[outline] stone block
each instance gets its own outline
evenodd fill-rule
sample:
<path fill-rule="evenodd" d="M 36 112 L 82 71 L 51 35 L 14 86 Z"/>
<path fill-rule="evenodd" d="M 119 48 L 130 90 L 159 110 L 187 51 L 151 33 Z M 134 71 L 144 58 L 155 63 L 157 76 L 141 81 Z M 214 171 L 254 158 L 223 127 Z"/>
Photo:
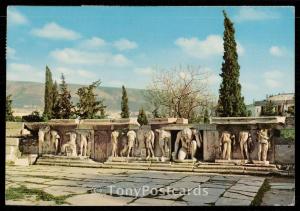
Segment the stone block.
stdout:
<path fill-rule="evenodd" d="M 16 159 L 14 164 L 18 166 L 29 166 L 29 163 L 28 158 L 19 158 L 21 159 Z"/>
<path fill-rule="evenodd" d="M 12 138 L 6 137 L 6 146 L 19 146 L 19 143 L 20 139 L 18 138 Z"/>
<path fill-rule="evenodd" d="M 21 129 L 6 129 L 6 135 L 5 133 L 6 137 L 22 136 L 21 135 Z"/>
<path fill-rule="evenodd" d="M 222 197 L 218 199 L 215 204 L 217 206 L 249 206 L 251 204 L 251 200 L 236 199 L 230 198 Z"/>
<path fill-rule="evenodd" d="M 182 118 L 177 118 L 176 123 L 177 124 L 188 124 L 188 119 Z"/>
<path fill-rule="evenodd" d="M 6 122 L 6 129 L 20 129 L 20 130 L 24 128 L 24 123 L 22 122 Z"/>
<path fill-rule="evenodd" d="M 169 124 L 176 123 L 177 119 L 178 118 L 152 118 L 154 119 L 150 119 L 149 122 L 150 125 L 157 124 Z"/>
<path fill-rule="evenodd" d="M 294 164 L 295 162 L 295 145 L 275 145 L 275 162 L 281 164 Z"/>

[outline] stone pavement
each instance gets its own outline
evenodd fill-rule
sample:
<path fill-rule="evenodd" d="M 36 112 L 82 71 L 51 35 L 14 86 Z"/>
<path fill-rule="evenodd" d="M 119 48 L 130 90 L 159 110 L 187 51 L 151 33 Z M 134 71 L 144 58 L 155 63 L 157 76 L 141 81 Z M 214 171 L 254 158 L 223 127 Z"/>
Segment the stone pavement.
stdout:
<path fill-rule="evenodd" d="M 65 200 L 60 205 L 103 206 L 117 205 L 136 206 L 177 206 L 192 205 L 211 206 L 227 205 L 231 206 L 238 205 L 250 205 L 266 178 L 243 175 L 227 175 L 192 173 L 170 172 L 115 169 L 83 168 L 76 167 L 48 166 L 33 165 L 25 167 L 15 166 L 6 166 L 6 190 L 23 185 L 29 189 L 36 189 L 41 190 L 55 197 L 61 197 Z M 6 199 L 6 205 L 58 205 L 53 201 L 42 201 L 33 196 L 23 199 Z"/>

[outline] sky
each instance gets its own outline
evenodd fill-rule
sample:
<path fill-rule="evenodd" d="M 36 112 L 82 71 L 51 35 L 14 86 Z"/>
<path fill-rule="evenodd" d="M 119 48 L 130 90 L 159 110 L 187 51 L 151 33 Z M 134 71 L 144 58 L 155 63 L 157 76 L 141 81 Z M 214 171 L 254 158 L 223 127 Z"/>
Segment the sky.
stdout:
<path fill-rule="evenodd" d="M 45 65 L 50 67 L 54 80 L 60 81 L 61 73 L 65 75 L 67 83 L 88 84 L 99 79 L 103 82 L 101 86 L 140 88 L 146 88 L 155 72 L 164 69 L 171 69 L 180 65 L 184 67 L 190 65 L 210 73 L 207 83 L 213 94 L 217 96 L 221 80 L 220 76 L 223 52 L 223 46 L 224 18 L 221 10 L 225 9 L 235 28 L 235 36 L 238 47 L 238 61 L 240 65 L 240 81 L 245 102 L 249 104 L 256 100 L 262 100 L 268 95 L 273 94 L 294 92 L 295 58 L 295 16 L 294 7 L 251 7 L 247 6 L 237 7 L 210 7 L 206 6 L 180 7 L 136 7 L 102 6 L 65 7 L 35 6 L 9 6 L 7 10 L 7 80 L 45 82 Z"/>

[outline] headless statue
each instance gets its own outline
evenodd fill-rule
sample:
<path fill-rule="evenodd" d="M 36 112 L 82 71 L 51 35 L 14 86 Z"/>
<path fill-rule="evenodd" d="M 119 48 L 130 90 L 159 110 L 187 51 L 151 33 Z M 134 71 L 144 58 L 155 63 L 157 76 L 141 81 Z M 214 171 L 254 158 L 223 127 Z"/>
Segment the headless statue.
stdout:
<path fill-rule="evenodd" d="M 171 139 L 171 133 L 170 131 L 166 131 L 161 129 L 156 129 L 156 133 L 157 131 L 159 135 L 159 146 L 161 150 L 162 154 L 162 157 L 169 157 L 168 154 L 170 150 L 169 151 L 169 146 L 168 146 Z"/>
<path fill-rule="evenodd" d="M 77 156 L 76 138 L 77 136 L 75 132 L 70 132 L 66 133 L 66 135 L 70 135 L 70 141 L 66 143 L 62 146 L 62 153 L 65 153 L 67 146 L 71 151 L 71 156 Z"/>
<path fill-rule="evenodd" d="M 267 154 L 270 143 L 269 144 L 268 130 L 266 129 L 261 129 L 258 133 L 258 140 L 259 144 L 258 153 L 258 160 L 263 161 L 267 161 Z"/>
<path fill-rule="evenodd" d="M 199 147 L 201 146 L 200 142 L 198 138 L 196 140 L 192 140 L 193 133 L 191 129 L 187 128 L 186 128 L 181 131 L 177 133 L 177 137 L 175 143 L 175 148 L 173 154 L 172 152 L 172 156 L 173 160 L 176 160 L 177 156 L 177 150 L 178 152 L 178 156 L 178 160 L 182 161 L 183 160 L 188 156 L 192 156 L 191 157 L 193 161 L 197 160 L 195 157 L 197 146 Z M 181 147 L 178 151 L 179 146 L 179 143 L 181 143 Z"/>
<path fill-rule="evenodd" d="M 113 131 L 111 134 L 112 151 L 112 157 L 118 157 L 117 151 L 118 147 L 118 140 L 119 132 L 117 131 Z"/>
<path fill-rule="evenodd" d="M 121 154 L 122 158 L 123 156 L 127 151 L 127 157 L 129 157 L 131 153 L 131 156 L 133 156 L 133 147 L 135 143 L 136 135 L 136 133 L 132 130 L 131 130 L 127 132 L 127 143 L 122 150 L 120 154 Z"/>
<path fill-rule="evenodd" d="M 221 150 L 222 152 L 222 159 L 231 160 L 231 150 L 232 138 L 233 140 L 233 146 L 235 143 L 235 136 L 233 133 L 231 136 L 231 133 L 227 131 L 224 131 L 221 136 L 219 141 L 220 143 L 220 147 L 221 149 L 223 145 L 223 150 Z"/>
<path fill-rule="evenodd" d="M 239 139 L 240 149 L 243 161 L 245 158 L 246 157 L 248 161 L 250 159 L 249 155 L 248 146 L 249 146 L 248 141 L 251 136 L 249 132 L 247 131 L 240 131 L 239 134 Z M 245 155 L 244 153 L 245 151 Z"/>
<path fill-rule="evenodd" d="M 87 154 L 87 145 L 88 147 L 87 135 L 85 134 L 80 134 L 80 156 L 86 156 Z"/>
<path fill-rule="evenodd" d="M 153 152 L 154 144 L 155 135 L 154 132 L 151 130 L 147 130 L 147 132 L 146 130 L 144 134 L 145 140 L 145 145 L 147 153 L 147 155 L 146 159 L 149 159 L 151 155 L 152 159 L 154 156 L 154 150 Z"/>

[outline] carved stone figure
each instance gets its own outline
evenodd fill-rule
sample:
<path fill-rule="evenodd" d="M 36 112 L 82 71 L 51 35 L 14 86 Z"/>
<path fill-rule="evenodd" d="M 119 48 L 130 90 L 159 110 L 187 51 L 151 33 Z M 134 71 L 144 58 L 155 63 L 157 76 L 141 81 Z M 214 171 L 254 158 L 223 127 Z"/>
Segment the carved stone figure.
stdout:
<path fill-rule="evenodd" d="M 66 135 L 70 135 L 70 141 L 66 143 L 62 146 L 62 150 L 61 151 L 62 153 L 66 153 L 66 148 L 68 148 L 71 152 L 71 156 L 77 156 L 77 152 L 76 141 L 77 134 L 74 132 L 70 132 L 66 133 Z"/>
<path fill-rule="evenodd" d="M 46 150 L 42 148 L 44 147 L 43 146 L 45 141 L 45 137 L 46 133 L 48 133 L 50 129 L 50 127 L 48 126 L 44 127 L 43 127 L 39 129 L 38 134 L 38 143 L 39 147 L 38 154 L 41 155 L 44 153 L 42 152 Z"/>
<path fill-rule="evenodd" d="M 219 141 L 220 143 L 220 147 L 221 149 L 223 145 L 223 151 L 222 149 L 219 151 L 222 151 L 222 159 L 231 160 L 231 149 L 232 139 L 233 141 L 233 145 L 235 145 L 235 135 L 230 133 L 231 132 L 225 131 L 224 131 L 221 136 Z"/>
<path fill-rule="evenodd" d="M 258 133 L 258 140 L 259 144 L 258 153 L 258 160 L 261 161 L 265 161 L 263 162 L 267 161 L 267 154 L 270 143 L 269 144 L 268 130 L 266 129 L 261 129 Z"/>
<path fill-rule="evenodd" d="M 122 158 L 123 156 L 127 151 L 127 157 L 129 157 L 131 153 L 131 156 L 133 156 L 133 147 L 135 143 L 136 135 L 136 133 L 132 130 L 131 130 L 127 132 L 127 143 L 122 150 L 120 154 L 121 154 Z"/>
<path fill-rule="evenodd" d="M 119 132 L 117 131 L 113 131 L 111 134 L 112 150 L 112 157 L 118 157 L 117 150 L 118 146 L 118 142 Z"/>
<path fill-rule="evenodd" d="M 60 136 L 59 136 L 57 131 L 53 130 L 51 130 L 50 133 L 51 136 L 50 141 L 50 149 L 53 149 L 55 154 L 59 153 L 58 152 L 58 147 Z"/>
<path fill-rule="evenodd" d="M 154 157 L 154 151 L 153 153 L 154 143 L 155 135 L 153 131 L 151 130 L 147 130 L 147 132 L 146 130 L 144 134 L 145 138 L 145 145 L 147 152 L 147 157 L 146 159 L 150 158 L 151 157 L 149 156 Z"/>
<path fill-rule="evenodd" d="M 197 147 L 197 146 L 200 147 L 201 145 L 199 139 L 193 140 L 193 133 L 191 129 L 187 128 L 186 128 L 181 131 L 177 133 L 177 137 L 175 143 L 175 149 L 173 153 L 172 154 L 173 159 L 175 160 L 177 157 L 177 153 L 179 146 L 180 141 L 181 143 L 181 148 L 179 149 L 178 156 L 178 160 L 183 160 L 188 156 L 190 155 L 193 161 L 194 160 L 195 161 L 196 160 L 195 155 Z"/>
<path fill-rule="evenodd" d="M 246 156 L 247 160 L 249 160 L 248 143 L 248 141 L 251 135 L 250 134 L 248 131 L 240 131 L 239 134 L 239 139 L 240 149 L 243 161 L 245 158 Z M 245 155 L 244 153 L 245 151 Z"/>
<path fill-rule="evenodd" d="M 87 156 L 87 151 L 88 143 L 87 138 L 88 140 L 88 135 L 86 134 L 81 133 L 80 136 L 80 156 Z"/>
<path fill-rule="evenodd" d="M 170 131 L 166 131 L 161 129 L 156 129 L 156 133 L 157 131 L 159 135 L 158 138 L 159 142 L 159 146 L 162 152 L 162 157 L 167 157 L 165 156 L 169 157 L 168 155 L 169 151 L 169 147 L 168 145 L 171 139 L 171 133 Z"/>

